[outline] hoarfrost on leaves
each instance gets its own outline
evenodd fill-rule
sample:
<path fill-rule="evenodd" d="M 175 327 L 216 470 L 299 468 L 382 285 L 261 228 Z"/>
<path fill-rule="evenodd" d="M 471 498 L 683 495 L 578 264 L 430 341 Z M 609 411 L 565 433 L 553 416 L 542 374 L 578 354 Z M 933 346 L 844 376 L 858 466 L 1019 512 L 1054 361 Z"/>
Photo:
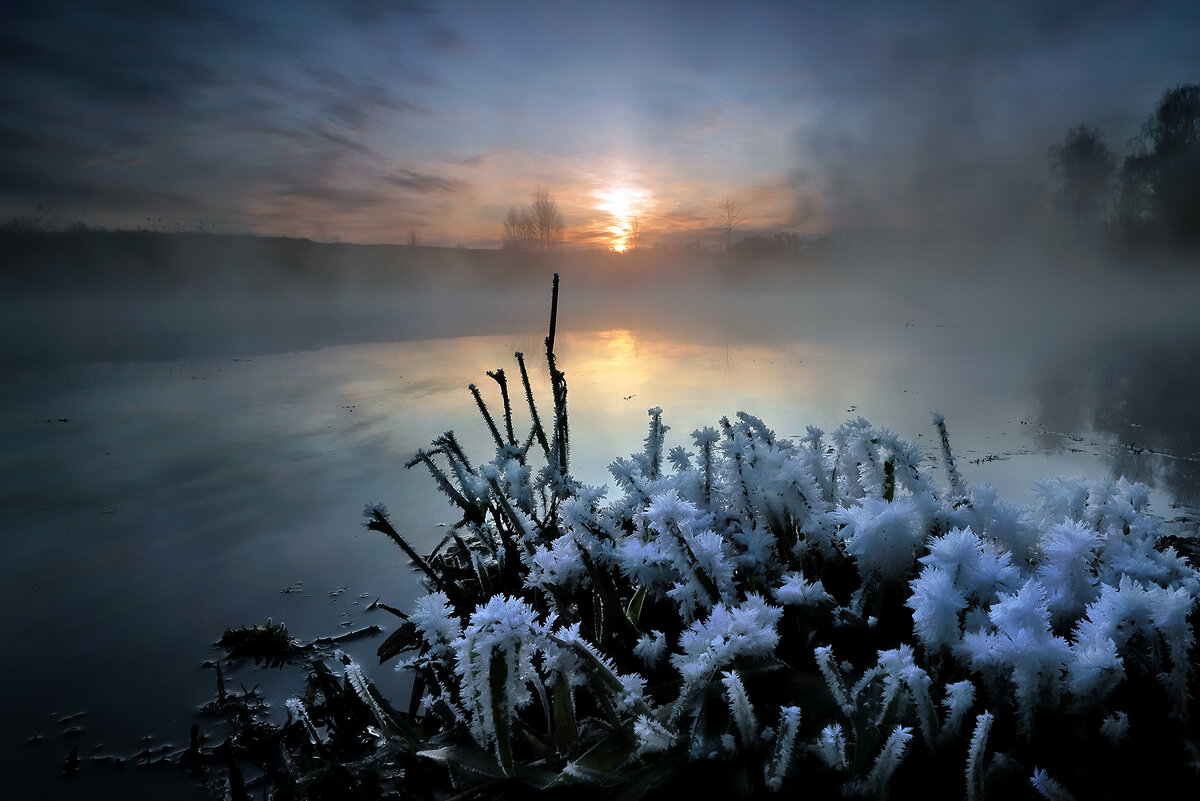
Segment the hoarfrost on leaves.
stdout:
<path fill-rule="evenodd" d="M 947 649 L 957 644 L 960 636 L 959 615 L 967 606 L 966 599 L 956 586 L 952 575 L 937 567 L 926 567 L 918 578 L 911 581 L 912 596 L 905 602 L 913 611 L 914 630 L 921 643 L 932 652 Z"/>
<path fill-rule="evenodd" d="M 758 729 L 758 720 L 740 677 L 735 670 L 723 672 L 721 681 L 725 688 L 727 701 L 741 741 L 744 747 L 752 747 L 757 739 Z"/>
<path fill-rule="evenodd" d="M 859 570 L 865 581 L 883 580 L 888 581 L 899 580 L 907 575 L 916 557 L 918 547 L 923 543 L 930 526 L 931 518 L 929 506 L 909 498 L 899 499 L 889 502 L 881 498 L 867 497 L 854 506 L 838 510 L 836 517 L 847 525 L 843 533 L 847 552 L 854 556 Z"/>
<path fill-rule="evenodd" d="M 676 736 L 672 730 L 652 717 L 645 715 L 640 715 L 634 723 L 634 733 L 638 743 L 636 752 L 637 756 L 641 757 L 669 750 L 675 744 Z"/>
<path fill-rule="evenodd" d="M 448 656 L 452 653 L 450 644 L 462 635 L 462 623 L 455 615 L 449 599 L 444 592 L 439 591 L 422 596 L 415 600 L 413 610 L 409 615 L 410 620 L 421 634 L 424 640 L 430 647 L 431 654 L 435 657 Z"/>
<path fill-rule="evenodd" d="M 661 661 L 666 652 L 667 644 L 667 637 L 663 632 L 655 630 L 648 634 L 642 634 L 632 652 L 641 660 L 646 667 L 653 668 Z"/>
<path fill-rule="evenodd" d="M 780 604 L 789 605 L 815 607 L 825 604 L 833 604 L 834 600 L 825 589 L 820 580 L 809 582 L 801 573 L 790 573 L 783 576 L 783 582 L 773 590 L 775 598 Z"/>
<path fill-rule="evenodd" d="M 1128 715 L 1122 711 L 1117 711 L 1103 720 L 1100 727 L 1101 734 L 1111 743 L 1115 745 L 1124 739 L 1128 731 L 1129 725 Z"/>
<path fill-rule="evenodd" d="M 783 791 L 798 747 L 838 773 L 844 791 L 883 795 L 919 727 L 923 747 L 950 752 L 974 721 L 967 766 L 967 797 L 982 795 L 992 721 L 1008 715 L 1007 736 L 1033 738 L 1035 717 L 1047 710 L 1088 716 L 1088 727 L 1114 742 L 1127 737 L 1129 717 L 1103 707 L 1120 683 L 1137 675 L 1164 688 L 1181 710 L 1187 707 L 1200 575 L 1173 549 L 1162 545 L 1145 488 L 1120 480 L 1051 479 L 1040 483 L 1032 507 L 1003 503 L 989 485 L 971 485 L 951 466 L 948 490 L 930 482 L 920 449 L 858 417 L 828 435 L 814 428 L 797 440 L 782 438 L 749 413 L 691 432 L 693 452 L 669 445 L 661 408 L 652 408 L 643 450 L 610 464 L 616 491 L 580 485 L 562 470 L 533 471 L 513 444 L 500 443 L 495 460 L 474 469 L 458 458 L 438 481 L 443 492 L 469 506 L 459 532 L 469 554 L 455 553 L 469 588 L 448 586 L 417 599 L 411 618 L 426 648 L 410 667 L 434 672 L 430 698 L 449 731 L 467 730 L 477 745 L 500 752 L 512 725 L 528 729 L 503 748 L 525 748 L 540 766 L 561 755 L 573 782 L 587 775 L 585 761 L 564 740 L 589 748 L 618 731 L 631 750 L 628 765 L 653 762 L 674 749 L 694 760 L 752 754 L 762 786 Z M 813 664 L 825 681 L 823 705 L 804 711 L 813 731 L 798 744 L 801 712 L 775 675 L 811 685 Z M 1032 784 L 1050 798 L 1063 789 L 1039 770 Z M 869 648 L 842 647 L 846 636 L 866 638 Z M 944 421 L 937 421 L 945 459 L 951 459 Z M 555 758 L 535 749 L 553 742 Z M 833 644 L 854 663 L 835 660 Z M 364 515 L 387 515 L 376 503 Z"/>
<path fill-rule="evenodd" d="M 731 608 L 722 603 L 715 604 L 706 620 L 694 622 L 681 636 L 680 643 L 683 652 L 672 656 L 671 660 L 689 686 L 705 682 L 718 670 L 727 666 L 737 657 L 766 658 L 773 654 L 779 639 L 776 627 L 783 609 L 768 604 L 761 596 L 752 593 L 740 604 Z"/>
<path fill-rule="evenodd" d="M 1033 786 L 1042 796 L 1050 801 L 1074 801 L 1074 796 L 1070 793 L 1057 781 L 1050 776 L 1045 769 L 1036 769 L 1029 780 Z"/>
<path fill-rule="evenodd" d="M 846 755 L 846 741 L 841 724 L 835 723 L 823 727 L 815 747 L 816 753 L 827 766 L 839 770 L 848 767 Z"/>
<path fill-rule="evenodd" d="M 470 728 L 477 741 L 485 746 L 494 741 L 499 721 L 495 719 L 496 701 L 493 697 L 493 660 L 503 660 L 505 679 L 501 687 L 504 697 L 500 706 L 501 714 L 512 715 L 532 701 L 529 683 L 538 679 L 533 670 L 533 656 L 540 646 L 544 648 L 546 627 L 538 623 L 536 613 L 527 602 L 505 596 L 495 596 L 476 609 L 462 635 L 451 644 L 455 654 L 455 664 L 462 683 L 462 694 L 471 711 Z"/>
<path fill-rule="evenodd" d="M 776 791 L 781 789 L 785 775 L 792 761 L 793 752 L 801 718 L 801 709 L 797 706 L 781 706 L 779 727 L 775 739 L 775 745 L 772 756 L 764 767 L 764 779 L 769 789 Z"/>

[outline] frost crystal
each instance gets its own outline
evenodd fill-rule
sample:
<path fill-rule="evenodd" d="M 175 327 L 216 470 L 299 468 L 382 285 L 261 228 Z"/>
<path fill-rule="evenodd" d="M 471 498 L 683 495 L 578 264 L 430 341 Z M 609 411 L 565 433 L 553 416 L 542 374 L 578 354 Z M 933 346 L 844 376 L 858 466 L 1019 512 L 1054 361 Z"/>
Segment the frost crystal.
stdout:
<path fill-rule="evenodd" d="M 758 723 L 754 710 L 747 696 L 746 691 L 736 671 L 729 671 L 724 673 L 721 681 L 726 690 L 726 699 L 743 745 L 751 748 L 757 739 Z"/>
<path fill-rule="evenodd" d="M 653 631 L 650 635 L 643 634 L 633 649 L 634 655 L 638 657 L 647 667 L 652 668 L 660 662 L 666 651 L 667 641 L 666 635 L 659 631 Z"/>
<path fill-rule="evenodd" d="M 675 743 L 676 735 L 662 723 L 649 716 L 643 715 L 634 722 L 634 733 L 638 743 L 636 752 L 639 757 L 669 750 Z"/>
<path fill-rule="evenodd" d="M 414 601 L 414 608 L 408 617 L 431 648 L 431 654 L 437 657 L 450 654 L 450 644 L 462 634 L 462 624 L 454 615 L 452 607 L 446 594 L 440 591 L 420 597 Z"/>
<path fill-rule="evenodd" d="M 536 621 L 536 613 L 526 602 L 504 596 L 495 596 L 475 611 L 462 635 L 451 644 L 454 649 L 456 667 L 462 681 L 462 695 L 473 714 L 470 721 L 471 732 L 482 746 L 496 740 L 496 725 L 508 722 L 497 720 L 498 716 L 511 717 L 514 712 L 530 703 L 532 697 L 528 686 L 529 682 L 537 679 L 532 666 L 535 649 L 545 646 L 545 629 Z M 493 684 L 499 684 L 500 697 L 493 697 Z M 496 674 L 504 675 L 503 682 L 493 682 Z"/>
<path fill-rule="evenodd" d="M 848 767 L 846 756 L 846 743 L 842 725 L 834 723 L 824 727 L 815 746 L 816 752 L 823 762 L 831 768 L 842 770 Z"/>
<path fill-rule="evenodd" d="M 1125 738 L 1128 731 L 1129 725 L 1128 715 L 1124 712 L 1118 711 L 1107 717 L 1102 722 L 1100 728 L 1101 734 L 1111 743 L 1115 745 Z"/>
<path fill-rule="evenodd" d="M 680 644 L 684 653 L 672 656 L 672 661 L 687 683 L 703 683 L 717 671 L 731 663 L 735 657 L 767 658 L 773 654 L 780 637 L 775 627 L 782 613 L 782 609 L 768 604 L 758 594 L 750 594 L 743 603 L 731 609 L 720 603 L 714 606 L 707 620 L 694 622 L 681 636 Z"/>
<path fill-rule="evenodd" d="M 1149 684 L 1182 715 L 1194 713 L 1192 653 L 1200 574 L 1162 538 L 1159 522 L 1147 514 L 1147 489 L 1121 480 L 1052 479 L 1039 484 L 1032 507 L 1001 503 L 993 486 L 968 484 L 955 468 L 943 419 L 936 418 L 950 489 L 932 484 L 921 450 L 859 417 L 826 436 L 812 427 L 804 438 L 783 438 L 746 412 L 692 432 L 693 452 L 667 444 L 661 408 L 652 408 L 644 449 L 610 465 L 618 497 L 576 483 L 566 472 L 565 407 L 550 438 L 549 420 L 534 426 L 523 449 L 506 418 L 494 459 L 472 468 L 450 434 L 418 456 L 463 514 L 455 534 L 420 566 L 435 591 L 417 599 L 409 619 L 422 641 L 408 665 L 423 673 L 427 721 L 440 720 L 446 742 L 466 731 L 476 746 L 493 750 L 503 773 L 557 771 L 561 782 L 607 782 L 644 763 L 651 773 L 689 759 L 722 759 L 742 771 L 748 758 L 766 789 L 782 793 L 793 764 L 802 713 L 788 693 L 807 684 L 814 660 L 832 697 L 805 709 L 813 732 L 801 747 L 840 774 L 842 795 L 887 795 L 896 773 L 917 728 L 931 765 L 953 753 L 955 775 L 963 769 L 961 741 L 972 727 L 966 765 L 966 798 L 981 798 L 985 779 L 1010 756 L 988 755 L 988 734 L 998 720 L 1007 746 L 1014 737 L 1042 747 L 1045 714 L 1072 716 L 1073 731 L 1097 731 L 1113 744 L 1129 738 L 1127 715 L 1108 712 L 1119 685 L 1123 707 Z M 373 714 L 383 715 L 356 664 L 345 678 Z M 1040 769 L 1031 782 L 1047 798 L 1069 797 Z M 554 465 L 538 472 L 526 461 L 539 442 Z M 379 527 L 387 509 L 373 503 L 363 513 Z M 297 700 L 288 707 L 298 719 L 304 710 Z M 981 696 L 993 710 L 979 713 Z"/>
<path fill-rule="evenodd" d="M 781 790 L 783 779 L 792 761 L 793 751 L 801 717 L 801 709 L 796 706 L 780 707 L 780 722 L 772 756 L 764 767 L 764 777 L 768 788 L 774 791 Z"/>
<path fill-rule="evenodd" d="M 847 551 L 854 556 L 859 570 L 865 580 L 897 580 L 907 575 L 916 557 L 917 547 L 922 543 L 929 528 L 930 516 L 927 506 L 912 499 L 898 499 L 890 503 L 880 498 L 868 497 L 861 500 L 856 506 L 839 510 L 837 518 L 847 524 L 844 536 Z"/>
<path fill-rule="evenodd" d="M 774 589 L 775 600 L 785 605 L 806 606 L 817 606 L 827 603 L 831 604 L 835 601 L 828 593 L 820 581 L 808 582 L 801 573 L 791 573 L 783 576 L 784 582 Z"/>

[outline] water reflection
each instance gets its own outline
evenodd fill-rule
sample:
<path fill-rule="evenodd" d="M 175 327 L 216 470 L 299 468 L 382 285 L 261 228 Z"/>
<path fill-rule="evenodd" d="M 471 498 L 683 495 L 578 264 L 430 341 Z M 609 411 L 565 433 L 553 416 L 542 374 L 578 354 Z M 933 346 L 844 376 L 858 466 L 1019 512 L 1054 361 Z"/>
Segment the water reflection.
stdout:
<path fill-rule="evenodd" d="M 550 404 L 541 329 L 503 335 L 355 345 L 245 359 L 65 365 L 39 372 L 9 368 L 0 375 L 0 552 L 6 608 L 26 610 L 10 621 L 11 635 L 36 653 L 9 666 L 9 686 L 25 688 L 6 715 L 17 742 L 48 729 L 50 711 L 86 708 L 95 722 L 79 743 L 134 742 L 143 734 L 183 735 L 190 704 L 206 698 L 211 678 L 195 667 L 223 626 L 282 618 L 303 638 L 372 622 L 363 607 L 376 596 L 404 608 L 419 590 L 397 548 L 358 526 L 364 503 L 384 501 L 420 549 L 431 549 L 456 517 L 422 472 L 403 470 L 405 458 L 451 428 L 474 459 L 487 456 L 489 438 L 465 386 L 475 381 L 498 413 L 500 391 L 484 374 L 501 366 L 515 377 L 514 351 L 525 352 L 539 404 Z M 828 431 L 859 414 L 923 446 L 935 471 L 930 411 L 945 412 L 965 478 L 995 483 L 1005 498 L 1028 501 L 1033 480 L 1062 472 L 1097 477 L 1111 470 L 1160 483 L 1180 499 L 1195 498 L 1198 425 L 1189 403 L 1197 388 L 1197 347 L 1131 352 L 1108 363 L 1077 360 L 1030 392 L 1034 364 L 1013 347 L 1010 330 L 981 325 L 914 325 L 900 313 L 846 336 L 824 324 L 821 337 L 726 338 L 714 327 L 702 338 L 635 328 L 559 332 L 558 355 L 570 387 L 573 473 L 587 484 L 609 483 L 608 462 L 643 447 L 650 407 L 664 407 L 668 446 L 691 446 L 690 431 L 742 410 L 758 415 L 781 435 L 800 435 L 810 423 Z M 42 751 L 0 748 L 1 767 L 14 774 L 55 776 L 62 756 L 61 739 Z M 1042 430 L 1091 437 L 1089 448 L 1068 449 Z M 513 394 L 518 426 L 529 424 L 521 396 Z M 387 688 L 397 676 L 384 670 L 372 676 Z M 83 660 L 85 654 L 120 654 L 120 660 Z"/>
<path fill-rule="evenodd" d="M 1039 443 L 1047 448 L 1068 449 L 1100 439 L 1098 454 L 1114 475 L 1160 487 L 1169 494 L 1175 504 L 1194 508 L 1200 504 L 1200 415 L 1196 406 L 1200 391 L 1200 345 L 1190 340 L 1127 342 L 1067 359 L 1043 373 L 1038 382 L 1039 416 L 1046 429 L 1039 437 Z"/>

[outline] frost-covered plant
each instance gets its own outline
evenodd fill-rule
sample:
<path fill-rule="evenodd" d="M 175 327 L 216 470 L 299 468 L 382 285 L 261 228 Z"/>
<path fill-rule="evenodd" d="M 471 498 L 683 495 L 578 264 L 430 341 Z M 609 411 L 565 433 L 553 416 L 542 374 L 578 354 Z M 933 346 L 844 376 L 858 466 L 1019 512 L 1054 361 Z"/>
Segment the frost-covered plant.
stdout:
<path fill-rule="evenodd" d="M 1192 613 L 1200 596 L 1200 573 L 1163 541 L 1143 488 L 1126 482 L 1055 479 L 1039 484 L 1040 501 L 1029 508 L 1001 502 L 991 487 L 970 485 L 954 466 L 944 420 L 935 420 L 950 486 L 937 486 L 921 450 L 858 417 L 828 435 L 811 426 L 801 439 L 783 438 L 746 412 L 692 432 L 690 446 L 669 448 L 662 409 L 652 408 L 643 451 L 611 463 L 612 487 L 584 487 L 570 473 L 565 377 L 554 356 L 557 276 L 546 353 L 554 413 L 541 417 L 523 355 L 517 354 L 530 428 L 522 436 L 502 370 L 489 373 L 500 388 L 502 415 L 496 418 L 478 387 L 471 390 L 495 446 L 494 458 L 475 464 L 449 431 L 408 463 L 426 468 L 462 517 L 432 554 L 417 554 L 381 505 L 367 507 L 367 526 L 396 540 L 416 567 L 426 590 L 378 652 L 415 676 L 407 722 L 425 738 L 414 754 L 445 769 L 456 788 L 550 788 L 579 785 L 628 797 L 687 790 L 751 797 L 796 788 L 830 796 L 884 796 L 898 787 L 930 797 L 982 798 L 986 791 L 1062 793 L 1075 782 L 1093 790 L 1121 786 L 1092 770 L 1091 742 L 1147 743 L 1180 774 L 1195 743 Z M 293 703 L 297 724 L 313 729 L 313 717 Z"/>

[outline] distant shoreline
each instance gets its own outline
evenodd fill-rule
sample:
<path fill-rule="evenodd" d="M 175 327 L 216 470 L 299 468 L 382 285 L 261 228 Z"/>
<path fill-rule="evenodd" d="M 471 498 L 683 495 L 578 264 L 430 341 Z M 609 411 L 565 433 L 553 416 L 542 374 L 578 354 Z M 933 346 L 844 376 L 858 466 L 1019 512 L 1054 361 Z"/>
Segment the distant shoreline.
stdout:
<path fill-rule="evenodd" d="M 578 299 L 604 293 L 611 299 L 597 325 L 610 328 L 633 315 L 647 320 L 695 282 L 736 284 L 761 269 L 782 276 L 777 264 L 742 260 L 726 266 L 717 255 L 650 251 L 621 254 L 592 251 L 527 252 L 422 246 L 319 243 L 304 239 L 206 233 L 202 232 L 90 231 L 0 233 L 0 366 L 52 364 L 75 361 L 151 361 L 198 357 L 244 356 L 373 341 L 407 340 L 509 332 L 539 325 L 549 275 L 561 272 Z"/>

